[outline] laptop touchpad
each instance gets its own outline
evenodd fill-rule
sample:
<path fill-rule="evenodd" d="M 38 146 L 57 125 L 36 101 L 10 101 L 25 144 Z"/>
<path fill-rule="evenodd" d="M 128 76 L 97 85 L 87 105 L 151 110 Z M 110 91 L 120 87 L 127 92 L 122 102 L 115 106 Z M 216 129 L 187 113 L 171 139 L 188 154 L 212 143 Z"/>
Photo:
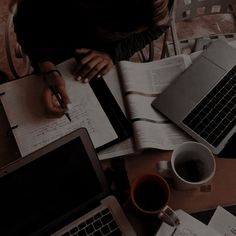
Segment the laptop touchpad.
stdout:
<path fill-rule="evenodd" d="M 198 59 L 192 67 L 183 74 L 182 81 L 182 89 L 180 89 L 183 94 L 186 94 L 189 99 L 196 102 L 199 102 L 204 95 L 219 81 L 219 79 L 223 77 L 226 72 L 221 68 L 214 64 L 210 62 L 206 59 L 206 58 L 202 57 Z M 191 80 L 187 78 L 191 77 Z"/>

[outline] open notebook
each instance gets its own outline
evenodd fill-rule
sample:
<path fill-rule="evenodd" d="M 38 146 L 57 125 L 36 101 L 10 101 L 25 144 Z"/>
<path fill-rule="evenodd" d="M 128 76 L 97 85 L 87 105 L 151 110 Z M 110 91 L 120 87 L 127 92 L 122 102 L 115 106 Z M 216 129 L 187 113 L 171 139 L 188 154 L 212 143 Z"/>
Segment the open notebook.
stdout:
<path fill-rule="evenodd" d="M 124 114 L 115 100 L 109 93 L 109 90 L 105 83 L 102 79 L 91 84 L 85 84 L 74 80 L 71 72 L 75 66 L 75 61 L 71 59 L 57 66 L 65 79 L 67 91 L 71 102 L 72 108 L 69 112 L 72 122 L 71 122 L 64 116 L 58 119 L 50 119 L 46 118 L 41 96 L 45 84 L 41 75 L 31 75 L 22 79 L 16 80 L 0 85 L 0 97 L 17 144 L 21 154 L 21 156 L 25 156 L 35 151 L 65 135 L 81 127 L 85 127 L 88 131 L 95 147 L 97 149 L 114 142 L 127 138 L 130 134 L 129 124 Z M 102 88 L 106 91 L 104 96 L 101 95 Z M 110 102 L 106 105 L 106 100 Z"/>

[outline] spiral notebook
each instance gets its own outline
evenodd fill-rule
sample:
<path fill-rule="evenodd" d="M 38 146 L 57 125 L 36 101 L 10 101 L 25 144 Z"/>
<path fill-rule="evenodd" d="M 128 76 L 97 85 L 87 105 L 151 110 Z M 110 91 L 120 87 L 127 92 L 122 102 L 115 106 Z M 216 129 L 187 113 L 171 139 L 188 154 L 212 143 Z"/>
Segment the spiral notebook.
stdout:
<path fill-rule="evenodd" d="M 69 112 L 72 122 L 69 121 L 66 116 L 60 118 L 52 119 L 47 118 L 45 114 L 44 107 L 42 103 L 42 92 L 45 84 L 41 75 L 33 75 L 17 80 L 0 85 L 0 97 L 13 134 L 22 157 L 27 155 L 64 136 L 81 127 L 85 127 L 88 131 L 94 146 L 98 150 L 125 139 L 130 136 L 131 130 L 129 122 L 109 90 L 102 78 L 96 79 L 89 84 L 85 84 L 74 80 L 71 72 L 76 65 L 74 58 L 57 65 L 57 68 L 62 74 L 65 80 L 68 94 L 71 101 L 72 108 Z"/>

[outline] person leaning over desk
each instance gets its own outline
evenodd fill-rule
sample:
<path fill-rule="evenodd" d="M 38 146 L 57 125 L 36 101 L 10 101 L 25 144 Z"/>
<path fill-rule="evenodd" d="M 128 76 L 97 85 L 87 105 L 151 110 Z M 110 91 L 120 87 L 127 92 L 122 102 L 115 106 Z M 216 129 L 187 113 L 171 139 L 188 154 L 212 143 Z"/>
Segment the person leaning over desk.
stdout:
<path fill-rule="evenodd" d="M 18 42 L 28 56 L 35 71 L 40 71 L 48 76 L 54 81 L 65 104 L 69 103 L 64 81 L 60 73 L 55 69 L 55 65 L 74 56 L 81 58 L 75 72 L 75 79 L 86 83 L 95 76 L 102 76 L 108 72 L 114 64 L 121 60 L 127 60 L 137 51 L 143 48 L 152 41 L 161 36 L 164 31 L 168 29 L 168 0 L 59 0 L 12 0 L 11 5 L 17 2 L 17 11 L 14 17 L 14 27 Z M 60 117 L 65 113 L 65 109 L 58 105 L 52 92 L 46 85 L 43 95 L 46 110 L 49 115 L 53 117 Z"/>

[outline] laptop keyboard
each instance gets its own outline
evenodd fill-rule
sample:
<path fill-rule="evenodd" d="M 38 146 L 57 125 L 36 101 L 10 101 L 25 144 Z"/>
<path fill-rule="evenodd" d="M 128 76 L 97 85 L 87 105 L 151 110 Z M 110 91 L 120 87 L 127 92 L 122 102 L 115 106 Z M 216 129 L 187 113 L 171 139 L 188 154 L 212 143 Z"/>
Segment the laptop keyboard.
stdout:
<path fill-rule="evenodd" d="M 105 208 L 100 212 L 96 213 L 93 217 L 91 217 L 85 221 L 76 226 L 75 226 L 60 236 L 88 236 L 86 235 L 93 236 L 120 236 L 122 235 L 120 230 L 113 217 L 109 209 Z"/>
<path fill-rule="evenodd" d="M 183 121 L 184 124 L 190 128 L 204 139 L 213 146 L 217 147 L 220 143 L 226 136 L 231 129 L 235 126 L 236 122 L 236 66 L 234 66 L 224 77 L 209 93 L 191 112 Z"/>

